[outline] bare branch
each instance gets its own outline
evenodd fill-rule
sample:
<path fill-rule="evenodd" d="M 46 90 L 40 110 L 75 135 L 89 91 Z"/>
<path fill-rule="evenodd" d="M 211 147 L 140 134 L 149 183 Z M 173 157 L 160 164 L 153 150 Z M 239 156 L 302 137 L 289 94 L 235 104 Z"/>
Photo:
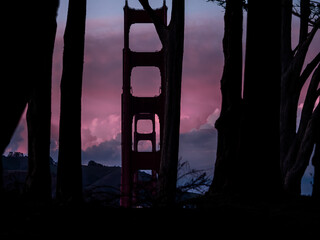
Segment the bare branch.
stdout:
<path fill-rule="evenodd" d="M 303 132 L 304 132 L 307 127 L 310 118 L 312 114 L 317 97 L 317 93 L 319 89 L 317 89 L 320 81 L 320 65 L 318 65 L 313 75 L 308 88 L 306 97 L 304 103 L 301 115 L 301 118 L 298 131 L 298 135 Z"/>
<path fill-rule="evenodd" d="M 300 139 L 301 143 L 299 144 L 296 159 L 294 164 L 291 168 L 287 173 L 284 180 L 284 186 L 285 190 L 294 192 L 297 191 L 294 183 L 298 180 L 301 181 L 301 179 L 309 162 L 313 149 L 313 147 L 316 142 L 319 127 L 320 119 L 320 103 L 316 108 L 308 122 L 305 130 L 303 134 Z"/>
<path fill-rule="evenodd" d="M 306 39 L 298 45 L 294 51 L 296 51 L 296 54 L 295 54 L 292 62 L 287 70 L 287 72 L 289 71 L 294 72 L 294 74 L 296 77 L 296 81 L 299 81 L 300 74 L 302 70 L 303 65 L 310 45 L 320 25 L 320 19 L 318 19 L 316 23 L 316 24 L 308 35 Z M 299 82 L 296 82 L 296 84 L 299 84 Z"/>
<path fill-rule="evenodd" d="M 308 33 L 306 40 L 300 43 L 299 43 L 293 51 L 293 54 L 296 55 L 297 55 L 299 50 L 302 48 L 303 48 L 303 46 L 307 45 L 307 49 L 308 48 L 314 37 L 317 31 L 320 27 L 320 18 L 314 23 L 313 28 L 309 34 Z"/>
<path fill-rule="evenodd" d="M 293 15 L 300 18 L 301 16 L 301 15 L 298 11 L 294 10 L 292 12 Z M 308 23 L 309 21 L 309 26 L 315 26 L 316 23 L 317 22 L 311 19 L 309 19 Z"/>
<path fill-rule="evenodd" d="M 301 89 L 312 72 L 316 67 L 320 61 L 320 51 L 315 58 L 308 64 L 301 75 L 299 79 L 299 86 Z"/>
<path fill-rule="evenodd" d="M 168 33 L 167 28 L 157 15 L 156 15 L 154 10 L 151 7 L 148 0 L 139 0 L 140 4 L 143 6 L 144 10 L 148 13 L 154 24 L 159 37 L 162 44 L 165 45 L 165 43 Z"/>

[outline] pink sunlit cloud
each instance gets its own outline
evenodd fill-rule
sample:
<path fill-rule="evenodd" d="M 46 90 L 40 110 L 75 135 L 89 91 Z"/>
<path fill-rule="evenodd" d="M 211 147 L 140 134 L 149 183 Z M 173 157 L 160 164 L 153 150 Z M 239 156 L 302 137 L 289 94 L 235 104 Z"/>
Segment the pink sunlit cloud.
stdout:
<path fill-rule="evenodd" d="M 121 108 L 122 74 L 123 24 L 123 17 L 116 16 L 108 18 L 87 18 L 83 82 L 82 111 L 82 137 L 83 163 L 94 160 L 107 164 L 111 162 L 116 165 L 120 165 L 120 155 Z M 194 136 L 204 135 L 211 144 L 214 139 L 208 140 L 210 136 L 214 138 L 214 134 L 204 134 L 215 129 L 202 127 L 208 124 L 208 119 L 220 105 L 219 82 L 222 71 L 223 59 L 221 45 L 223 29 L 215 29 L 214 25 L 221 26 L 223 19 L 216 20 L 199 17 L 195 21 L 187 17 L 186 22 L 184 64 L 182 87 L 181 118 L 181 134 L 186 134 L 182 137 L 180 155 L 187 155 L 185 144 L 187 140 L 189 147 Z M 62 68 L 63 40 L 63 33 L 65 25 L 64 21 L 59 21 L 53 61 L 52 94 L 52 118 L 51 151 L 57 161 L 59 137 L 60 91 L 60 83 Z M 154 30 L 150 32 L 150 28 L 146 26 L 134 26 L 132 32 L 132 39 L 130 46 L 138 51 L 160 50 L 161 45 Z M 157 70 L 135 69 L 133 73 L 133 84 L 136 85 L 134 94 L 138 95 L 159 93 L 158 89 Z M 19 149 L 23 152 L 27 153 L 27 136 L 25 123 L 20 123 L 21 127 L 17 133 Z M 151 79 L 152 84 L 146 87 L 140 78 Z M 205 153 L 202 157 L 200 150 L 198 157 L 204 159 L 208 157 Z M 206 165 L 212 167 L 212 161 Z M 148 146 L 140 146 L 144 149 Z M 202 131 L 197 135 L 195 132 Z"/>

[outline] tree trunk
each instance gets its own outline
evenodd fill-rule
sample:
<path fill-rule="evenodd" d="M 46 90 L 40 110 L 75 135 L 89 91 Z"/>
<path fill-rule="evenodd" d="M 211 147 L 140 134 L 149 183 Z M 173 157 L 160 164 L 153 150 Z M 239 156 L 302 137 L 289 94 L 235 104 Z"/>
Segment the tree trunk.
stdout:
<path fill-rule="evenodd" d="M 318 118 L 312 115 L 315 115 L 317 111 L 313 111 L 317 97 L 319 96 L 317 90 L 319 84 L 320 78 L 320 66 L 319 64 L 316 70 L 315 70 L 309 85 L 307 93 L 302 111 L 301 116 L 299 127 L 292 144 L 285 159 L 286 166 L 286 170 L 284 178 L 284 187 L 288 193 L 296 195 L 300 195 L 301 191 L 301 181 L 303 174 L 308 166 L 311 155 L 315 143 L 314 136 L 314 122 L 311 127 L 309 122 L 313 122 L 316 120 L 310 120 L 313 118 L 317 119 Z"/>
<path fill-rule="evenodd" d="M 314 155 L 312 161 L 312 163 L 314 167 L 314 179 L 313 186 L 312 197 L 319 198 L 320 196 L 320 128 L 318 128 L 318 133 L 315 135 L 318 136 L 318 137 L 316 141 L 316 145 Z"/>
<path fill-rule="evenodd" d="M 2 123 L 0 126 L 0 154 L 2 155 L 7 147 L 26 107 L 27 103 L 30 98 L 30 93 L 33 86 L 34 76 L 38 74 L 34 63 L 39 61 L 38 56 L 40 52 L 38 43 L 41 36 L 37 37 L 44 32 L 39 31 L 39 7 L 36 2 L 31 2 L 20 0 L 15 1 L 7 1 L 2 3 L 2 7 L 5 11 L 10 12 L 15 21 L 7 21 L 0 25 L 4 36 L 2 39 L 1 50 L 2 58 L 6 60 L 2 62 L 2 74 L 4 77 L 0 82 L 0 108 L 3 115 L 1 119 Z M 0 170 L 0 184 L 2 187 L 2 170 Z M 46 23 L 43 19 L 41 23 L 44 27 Z M 47 10 L 43 9 L 40 11 L 44 12 Z M 2 163 L 0 160 L 0 168 Z"/>
<path fill-rule="evenodd" d="M 281 62 L 287 67 L 282 70 L 281 91 L 281 107 L 280 121 L 281 151 L 280 159 L 281 169 L 284 187 L 289 193 L 299 195 L 302 175 L 301 174 L 307 166 L 305 163 L 306 159 L 298 155 L 301 148 L 304 140 L 308 138 L 306 130 L 313 110 L 316 99 L 316 93 L 319 81 L 319 68 L 315 71 L 309 86 L 307 95 L 305 101 L 298 130 L 296 133 L 296 127 L 298 103 L 302 88 L 310 75 L 320 62 L 320 53 L 309 63 L 303 71 L 302 70 L 309 47 L 320 25 L 320 20 L 316 21 L 312 30 L 308 34 L 308 26 L 310 11 L 310 0 L 301 0 L 300 4 L 301 10 L 299 43 L 294 52 L 282 52 L 282 59 L 287 59 L 287 62 Z M 282 31 L 291 35 L 291 24 L 282 24 Z M 292 0 L 291 5 L 285 6 L 287 12 L 292 11 Z M 289 44 L 291 47 L 291 42 L 285 42 L 283 48 L 287 49 Z"/>
<path fill-rule="evenodd" d="M 237 0 L 227 0 L 226 2 L 225 17 L 224 15 L 225 26 L 223 42 L 223 49 L 225 61 L 224 65 L 224 69 L 221 81 L 221 85 L 222 103 L 220 117 L 215 123 L 218 133 L 218 140 L 217 153 L 214 174 L 214 178 L 210 188 L 210 193 L 226 191 L 228 189 L 232 175 L 233 166 L 236 156 L 239 138 L 239 132 L 241 111 L 242 77 L 242 36 L 243 14 L 243 9 L 242 2 Z"/>
<path fill-rule="evenodd" d="M 300 10 L 301 14 L 300 19 L 300 28 L 299 39 L 299 43 L 303 43 L 307 37 L 308 33 L 309 17 L 311 13 L 310 8 L 310 0 L 300 0 Z"/>
<path fill-rule="evenodd" d="M 60 201 L 76 203 L 81 202 L 82 198 L 82 176 L 81 153 L 81 108 L 82 86 L 83 63 L 84 53 L 85 28 L 86 14 L 86 0 L 69 0 L 69 4 L 67 22 L 64 37 L 63 72 L 61 82 L 61 104 L 60 121 L 59 144 L 58 170 L 57 177 L 57 197 Z"/>
<path fill-rule="evenodd" d="M 298 103 L 302 88 L 307 79 L 320 60 L 319 55 L 308 65 L 302 73 L 302 70 L 309 47 L 313 39 L 320 24 L 320 20 L 318 20 L 310 33 L 306 35 L 305 33 L 309 29 L 304 29 L 300 31 L 300 41 L 296 49 L 295 53 L 290 62 L 286 63 L 287 68 L 282 71 L 281 87 L 280 124 L 281 150 L 281 155 L 280 159 L 282 176 L 284 178 L 288 170 L 295 160 L 295 158 L 289 158 L 287 157 L 291 148 L 294 143 L 296 135 L 296 126 Z M 283 26 L 282 32 L 291 32 L 291 25 Z M 308 15 L 304 14 L 301 23 L 303 28 L 303 22 L 308 21 Z M 308 1 L 303 3 L 307 4 Z"/>
<path fill-rule="evenodd" d="M 292 46 L 291 47 L 292 41 L 291 36 L 292 16 L 292 4 L 293 6 L 292 0 L 281 0 L 282 6 L 281 10 L 282 14 L 281 19 L 281 63 L 282 73 L 284 73 L 287 69 L 293 57 Z"/>
<path fill-rule="evenodd" d="M 36 67 L 33 77 L 33 83 L 28 104 L 27 118 L 28 130 L 28 174 L 26 182 L 26 191 L 33 200 L 40 201 L 47 201 L 51 199 L 51 186 L 50 163 L 50 141 L 51 119 L 51 86 L 52 60 L 56 29 L 56 15 L 59 1 L 53 0 L 35 13 L 38 18 L 35 23 L 36 30 L 35 35 L 37 42 L 36 51 L 33 53 L 36 59 Z"/>
<path fill-rule="evenodd" d="M 292 16 L 292 0 L 282 0 L 282 9 L 281 32 L 281 61 L 282 69 L 281 92 L 280 121 L 280 165 L 283 170 L 283 161 L 293 140 L 296 128 L 296 108 L 292 107 L 296 105 L 299 97 L 295 96 L 294 91 L 289 85 L 287 78 L 284 78 L 284 75 L 287 71 L 293 59 L 292 42 L 291 36 Z"/>
<path fill-rule="evenodd" d="M 162 43 L 165 54 L 166 70 L 166 87 L 165 100 L 163 137 L 161 145 L 161 159 L 158 186 L 158 203 L 160 207 L 170 207 L 174 206 L 175 202 L 176 187 L 179 146 L 180 124 L 181 87 L 182 71 L 184 40 L 185 0 L 176 0 L 172 2 L 172 13 L 170 23 L 168 27 L 164 26 L 154 13 L 149 4 L 148 0 L 138 0 L 148 13 L 152 19 L 160 39 Z"/>
<path fill-rule="evenodd" d="M 166 94 L 164 114 L 164 125 L 161 157 L 159 177 L 159 190 L 158 194 L 159 206 L 172 207 L 175 201 L 177 174 L 179 147 L 180 125 L 181 88 L 184 42 L 184 20 L 185 0 L 177 0 L 173 1 L 171 21 L 169 26 L 168 41 L 164 47 L 166 54 Z"/>
<path fill-rule="evenodd" d="M 6 37 L 2 38 L 1 50 L 2 60 L 2 79 L 0 82 L 0 110 L 2 114 L 0 129 L 0 157 L 2 155 L 9 144 L 13 134 L 17 126 L 28 101 L 29 87 L 30 79 L 24 78 L 22 73 L 28 73 L 29 68 L 25 62 L 29 47 L 28 44 L 26 30 L 30 22 L 25 20 L 28 15 L 24 12 L 26 4 L 22 1 L 19 1 L 17 9 L 15 2 L 13 5 L 12 1 L 6 1 L 2 7 L 4 9 L 9 12 L 13 12 L 17 13 L 15 21 L 10 21 L 2 22 L 1 27 L 3 33 Z M 0 161 L 0 194 L 2 194 L 3 186 L 2 161 Z M 22 61 L 17 62 L 16 58 L 21 55 Z M 18 26 L 21 28 L 21 32 L 15 31 Z"/>
<path fill-rule="evenodd" d="M 259 197 L 277 196 L 281 191 L 280 170 L 280 146 L 279 122 L 281 63 L 280 53 L 281 47 L 281 2 L 277 0 L 270 2 L 273 8 L 265 8 L 265 2 L 261 1 L 249 0 L 248 5 L 248 17 L 246 51 L 245 68 L 243 101 L 244 105 L 244 115 L 242 123 L 239 152 L 239 157 L 235 167 L 236 171 L 236 179 L 235 183 L 239 192 L 251 195 L 255 195 Z M 270 21 L 261 21 L 261 19 L 270 19 Z"/>
<path fill-rule="evenodd" d="M 309 122 L 297 153 L 297 159 L 293 167 L 288 171 L 284 180 L 284 186 L 286 191 L 292 194 L 300 195 L 301 191 L 301 180 L 307 166 L 308 166 L 311 155 L 317 138 L 320 137 L 316 135 L 319 133 L 320 125 L 320 105 L 319 103 L 311 118 Z"/>

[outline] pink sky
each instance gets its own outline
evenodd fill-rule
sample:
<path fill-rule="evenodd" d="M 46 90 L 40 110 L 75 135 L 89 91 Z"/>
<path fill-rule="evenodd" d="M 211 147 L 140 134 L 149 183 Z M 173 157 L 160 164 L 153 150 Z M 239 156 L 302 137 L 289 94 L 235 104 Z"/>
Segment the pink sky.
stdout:
<path fill-rule="evenodd" d="M 191 167 L 205 169 L 212 172 L 215 158 L 216 138 L 216 131 L 213 126 L 215 121 L 219 117 L 221 99 L 220 90 L 220 80 L 223 68 L 222 38 L 223 34 L 223 9 L 213 4 L 201 0 L 197 6 L 195 0 L 187 1 L 186 14 L 185 46 L 183 72 L 181 108 L 181 133 L 180 154 L 183 159 L 190 162 Z M 120 135 L 122 75 L 123 21 L 122 9 L 123 3 L 117 5 L 118 7 L 112 12 L 109 5 L 108 15 L 101 14 L 98 3 L 107 4 L 99 0 L 96 5 L 88 5 L 83 82 L 82 115 L 82 139 L 83 161 L 95 160 L 107 165 L 120 165 Z M 51 155 L 56 161 L 58 156 L 57 151 L 59 130 L 60 86 L 60 81 L 62 69 L 63 33 L 65 24 L 66 8 L 66 1 L 62 0 L 60 7 L 58 19 L 58 28 L 53 63 Z M 132 31 L 130 47 L 138 51 L 160 50 L 160 44 L 155 31 L 145 26 L 135 26 Z M 135 94 L 154 94 L 158 88 L 159 75 L 156 69 L 137 69 L 134 73 L 136 92 L 133 88 Z M 6 152 L 13 150 L 27 153 L 27 137 L 25 117 L 24 115 Z M 141 81 L 142 77 L 150 80 L 153 84 L 147 86 Z M 311 47 L 320 46 L 319 37 Z"/>
<path fill-rule="evenodd" d="M 82 115 L 82 148 L 84 152 L 100 145 L 105 142 L 118 141 L 121 127 L 120 123 L 122 80 L 123 21 L 122 8 L 117 10 L 121 14 L 109 16 L 97 15 L 92 13 L 94 7 L 88 6 L 83 82 Z M 219 80 L 221 75 L 223 60 L 221 45 L 223 30 L 223 14 L 221 9 L 214 14 L 209 14 L 206 8 L 206 14 L 201 16 L 187 5 L 186 14 L 185 49 L 182 87 L 181 118 L 181 134 L 194 131 L 207 123 L 209 117 L 209 123 L 213 124 L 210 117 L 220 106 Z M 66 11 L 66 1 L 61 1 L 58 19 L 58 27 L 53 62 L 52 103 L 52 121 L 51 144 L 53 159 L 57 158 L 60 98 L 60 81 L 62 69 L 63 35 Z M 130 46 L 133 50 L 142 51 L 160 50 L 161 46 L 155 31 L 152 27 L 144 25 L 137 25 L 132 28 Z M 133 71 L 134 94 L 151 95 L 158 90 L 160 77 L 156 68 L 141 68 Z M 24 115 L 7 151 L 14 150 L 27 153 L 27 137 L 25 117 Z M 202 7 L 217 9 L 218 7 L 206 2 Z M 148 86 L 140 79 L 149 79 L 152 84 Z M 207 167 L 213 168 L 213 153 L 212 158 Z M 91 159 L 82 159 L 86 161 Z"/>

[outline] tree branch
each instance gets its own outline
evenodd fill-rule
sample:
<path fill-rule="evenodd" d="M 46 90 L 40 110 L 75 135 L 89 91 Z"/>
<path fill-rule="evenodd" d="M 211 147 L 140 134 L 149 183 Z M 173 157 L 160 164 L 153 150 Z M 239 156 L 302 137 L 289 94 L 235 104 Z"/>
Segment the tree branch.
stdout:
<path fill-rule="evenodd" d="M 317 89 L 316 93 L 316 97 L 317 99 L 320 95 L 320 89 Z"/>
<path fill-rule="evenodd" d="M 316 21 L 310 19 L 308 20 L 309 26 L 315 26 L 316 25 Z M 300 18 L 301 16 L 301 14 L 294 10 L 292 12 L 293 15 Z"/>
<path fill-rule="evenodd" d="M 164 47 L 167 37 L 168 33 L 167 26 L 165 26 L 165 25 L 155 13 L 155 12 L 151 7 L 148 0 L 139 0 L 140 4 L 142 5 L 144 9 L 148 14 L 152 20 L 154 24 L 159 37 L 162 44 Z"/>
<path fill-rule="evenodd" d="M 311 119 L 316 119 L 315 123 L 316 122 L 319 122 L 320 116 L 320 104 L 318 104 L 314 110 L 312 115 Z"/>
<path fill-rule="evenodd" d="M 299 17 L 299 18 L 307 12 L 304 11 L 308 11 L 309 12 L 307 21 L 309 26 L 313 26 L 317 20 L 320 16 L 320 2 L 318 1 L 309 0 L 305 1 L 306 0 L 300 0 L 299 3 L 295 3 L 292 8 L 292 14 L 295 16 Z M 306 6 L 306 2 L 309 6 L 307 9 Z M 299 10 L 300 8 L 300 12 Z"/>
<path fill-rule="evenodd" d="M 316 108 L 312 115 L 312 116 L 308 122 L 306 129 L 304 133 L 301 137 L 301 144 L 297 147 L 299 147 L 294 165 L 292 167 L 287 173 L 284 182 L 284 188 L 288 191 L 296 194 L 300 194 L 300 189 L 297 189 L 297 185 L 295 184 L 297 181 L 301 182 L 301 179 L 310 160 L 314 144 L 315 144 L 318 137 L 317 134 L 319 132 L 320 114 L 320 103 Z"/>
<path fill-rule="evenodd" d="M 307 50 L 317 31 L 320 27 L 320 18 L 314 23 L 313 28 L 309 34 L 308 34 L 306 39 L 303 42 L 299 43 L 293 51 L 294 56 L 295 55 L 298 55 L 299 51 L 305 47 L 303 46 L 307 46 L 307 47 L 306 51 Z"/>
<path fill-rule="evenodd" d="M 320 61 L 320 51 L 315 58 L 308 64 L 301 75 L 299 79 L 299 86 L 301 89 L 312 72 L 316 67 Z"/>
<path fill-rule="evenodd" d="M 298 131 L 298 135 L 303 132 L 304 132 L 311 117 L 314 107 L 317 97 L 317 93 L 319 89 L 317 89 L 320 81 L 320 65 L 318 65 L 313 75 L 308 88 L 303 107 L 301 114 L 301 117 Z"/>
<path fill-rule="evenodd" d="M 299 44 L 295 50 L 296 52 L 292 61 L 290 65 L 287 70 L 287 72 L 289 71 L 293 72 L 295 81 L 295 85 L 296 83 L 298 87 L 300 74 L 305 60 L 305 58 L 307 53 L 310 45 L 320 25 L 320 20 L 319 18 L 316 22 L 316 24 L 303 42 Z M 296 89 L 299 90 L 301 89 Z"/>
<path fill-rule="evenodd" d="M 304 41 L 306 38 L 308 34 L 308 32 L 309 18 L 311 13 L 310 6 L 310 0 L 300 0 L 300 15 L 301 13 L 300 20 L 300 28 L 299 39 L 299 43 Z"/>

